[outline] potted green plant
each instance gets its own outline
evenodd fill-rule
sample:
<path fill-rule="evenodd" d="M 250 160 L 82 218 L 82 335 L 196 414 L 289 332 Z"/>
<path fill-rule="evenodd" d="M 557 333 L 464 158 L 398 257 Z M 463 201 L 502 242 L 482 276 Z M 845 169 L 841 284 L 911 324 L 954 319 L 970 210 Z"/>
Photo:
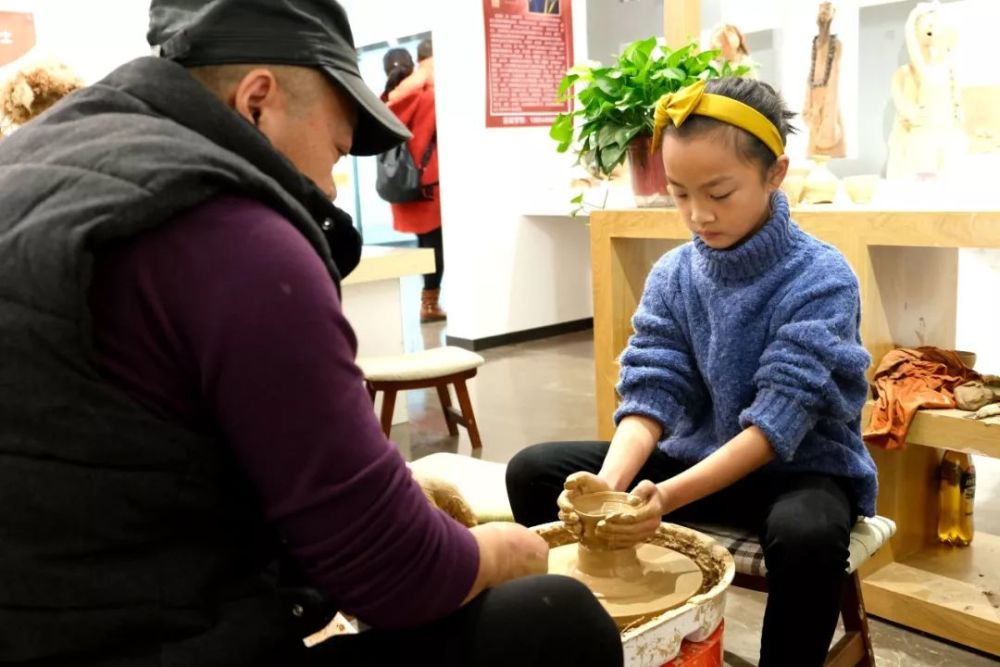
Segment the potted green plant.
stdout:
<path fill-rule="evenodd" d="M 662 95 L 673 92 L 698 80 L 748 74 L 748 66 L 732 67 L 729 63 L 717 64 L 721 52 L 712 50 L 701 51 L 695 42 L 673 51 L 657 38 L 653 37 L 628 44 L 612 65 L 584 64 L 573 67 L 560 82 L 559 95 L 561 100 L 576 98 L 575 111 L 558 115 L 549 134 L 557 143 L 559 153 L 574 148 L 580 162 L 593 172 L 607 177 L 629 157 L 634 195 L 638 206 L 657 206 L 669 203 L 662 162 L 649 154 L 655 105 Z"/>

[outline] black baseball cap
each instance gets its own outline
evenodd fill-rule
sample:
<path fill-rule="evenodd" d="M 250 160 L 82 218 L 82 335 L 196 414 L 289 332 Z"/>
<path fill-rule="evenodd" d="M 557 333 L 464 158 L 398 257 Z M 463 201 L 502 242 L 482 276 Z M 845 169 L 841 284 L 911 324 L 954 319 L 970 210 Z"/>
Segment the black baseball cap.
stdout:
<path fill-rule="evenodd" d="M 309 66 L 319 68 L 358 103 L 358 122 L 351 152 L 357 155 L 374 155 L 385 151 L 411 137 L 409 131 L 362 80 L 357 63 L 357 54 L 346 12 L 336 0 L 152 0 L 147 40 L 160 56 L 188 66 L 259 63 L 265 64 Z"/>

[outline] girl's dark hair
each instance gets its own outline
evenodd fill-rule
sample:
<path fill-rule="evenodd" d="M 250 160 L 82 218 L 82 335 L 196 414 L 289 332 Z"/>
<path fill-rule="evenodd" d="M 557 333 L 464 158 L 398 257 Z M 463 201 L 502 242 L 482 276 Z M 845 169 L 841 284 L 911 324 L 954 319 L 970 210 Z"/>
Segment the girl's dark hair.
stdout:
<path fill-rule="evenodd" d="M 787 142 L 788 136 L 797 132 L 796 128 L 791 125 L 790 121 L 796 114 L 789 110 L 781 96 L 768 84 L 757 80 L 739 77 L 727 77 L 707 81 L 705 92 L 731 98 L 752 107 L 768 119 L 779 130 L 783 143 Z M 731 128 L 736 131 L 731 133 L 734 142 L 734 146 L 744 160 L 760 164 L 767 170 L 776 163 L 778 157 L 760 139 L 750 133 L 710 117 L 691 115 L 681 127 L 669 126 L 664 130 L 682 138 L 688 138 L 711 131 L 718 131 L 722 128 Z"/>
<path fill-rule="evenodd" d="M 387 76 L 386 85 L 381 99 L 386 100 L 390 92 L 396 88 L 402 81 L 412 74 L 414 67 L 414 63 L 411 55 L 406 49 L 400 48 L 389 49 L 383 58 L 383 62 L 384 70 Z"/>

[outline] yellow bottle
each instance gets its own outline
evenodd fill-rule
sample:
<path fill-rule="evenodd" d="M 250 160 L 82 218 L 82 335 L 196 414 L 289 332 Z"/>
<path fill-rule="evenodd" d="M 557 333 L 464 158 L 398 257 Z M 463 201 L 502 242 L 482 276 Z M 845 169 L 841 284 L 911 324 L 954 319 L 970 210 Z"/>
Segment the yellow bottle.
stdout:
<path fill-rule="evenodd" d="M 958 453 L 947 450 L 941 462 L 939 472 L 939 501 L 938 534 L 939 541 L 946 544 L 955 544 L 958 538 L 958 529 L 961 499 L 960 487 L 961 481 L 961 469 L 957 459 Z"/>
<path fill-rule="evenodd" d="M 966 546 L 971 543 L 974 534 L 973 521 L 973 507 L 975 487 L 975 472 L 970 455 L 947 450 L 942 460 L 940 470 L 938 536 L 941 542 L 957 546 Z"/>
<path fill-rule="evenodd" d="M 958 545 L 966 546 L 972 543 L 974 535 L 974 524 L 973 517 L 976 481 L 976 471 L 970 455 L 965 454 L 962 469 L 960 488 L 962 496 L 961 500 L 958 533 Z"/>

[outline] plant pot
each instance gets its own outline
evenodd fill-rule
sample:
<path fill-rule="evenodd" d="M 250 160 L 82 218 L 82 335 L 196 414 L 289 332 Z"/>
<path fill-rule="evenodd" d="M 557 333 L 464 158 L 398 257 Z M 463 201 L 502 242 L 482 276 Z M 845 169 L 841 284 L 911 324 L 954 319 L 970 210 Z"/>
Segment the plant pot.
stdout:
<path fill-rule="evenodd" d="M 672 206 L 673 202 L 667 191 L 666 178 L 662 159 L 659 153 L 650 155 L 651 136 L 637 136 L 629 143 L 628 153 L 633 193 L 636 205 L 640 207 L 665 207 Z"/>

